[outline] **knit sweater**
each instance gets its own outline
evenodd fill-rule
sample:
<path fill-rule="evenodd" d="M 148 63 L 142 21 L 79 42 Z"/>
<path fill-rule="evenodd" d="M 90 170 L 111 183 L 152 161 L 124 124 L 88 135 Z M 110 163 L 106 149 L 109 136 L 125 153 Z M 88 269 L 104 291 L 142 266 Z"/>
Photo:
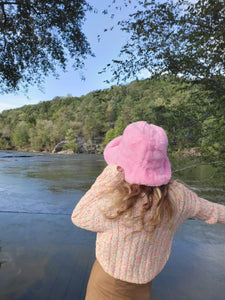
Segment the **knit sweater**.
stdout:
<path fill-rule="evenodd" d="M 97 232 L 96 245 L 96 257 L 103 268 L 106 272 L 115 278 L 129 282 L 141 284 L 151 281 L 164 267 L 170 255 L 173 238 L 176 230 L 183 221 L 188 218 L 196 217 L 204 221 L 209 224 L 213 224 L 217 222 L 225 223 L 225 206 L 208 201 L 199 197 L 181 183 L 174 182 L 170 185 L 169 194 L 176 202 L 178 211 L 170 227 L 164 220 L 157 228 L 152 235 L 140 227 L 142 225 L 137 223 L 131 226 L 127 226 L 125 214 L 115 219 L 106 219 L 102 212 L 110 206 L 113 197 L 104 193 L 113 190 L 123 178 L 122 172 L 118 172 L 116 165 L 108 165 L 97 179 L 93 185 L 81 199 L 73 211 L 71 219 L 73 223 L 79 227 L 89 230 Z M 143 197 L 137 201 L 133 208 L 133 216 L 138 216 L 147 198 Z M 146 212 L 145 218 L 151 218 L 152 210 Z"/>

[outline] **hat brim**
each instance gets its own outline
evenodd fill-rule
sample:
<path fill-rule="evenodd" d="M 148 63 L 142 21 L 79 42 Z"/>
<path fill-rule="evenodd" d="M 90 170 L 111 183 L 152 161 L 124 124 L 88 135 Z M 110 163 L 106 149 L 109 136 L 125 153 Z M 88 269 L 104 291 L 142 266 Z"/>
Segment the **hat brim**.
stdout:
<path fill-rule="evenodd" d="M 118 160 L 119 159 L 118 154 L 118 149 L 122 136 L 120 136 L 113 139 L 113 140 L 109 142 L 105 148 L 103 155 L 104 155 L 104 158 L 108 165 L 109 164 L 117 164 L 119 163 Z"/>

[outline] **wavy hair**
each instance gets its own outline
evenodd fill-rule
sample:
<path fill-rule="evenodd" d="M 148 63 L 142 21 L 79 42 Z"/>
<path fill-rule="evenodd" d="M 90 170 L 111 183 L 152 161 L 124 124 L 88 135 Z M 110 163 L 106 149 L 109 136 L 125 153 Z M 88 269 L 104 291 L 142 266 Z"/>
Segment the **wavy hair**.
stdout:
<path fill-rule="evenodd" d="M 116 191 L 114 189 L 113 196 L 114 201 L 112 205 L 104 212 L 104 216 L 108 219 L 115 219 L 122 215 L 126 215 L 126 225 L 130 226 L 134 225 L 137 221 L 141 221 L 141 229 L 136 231 L 139 231 L 143 229 L 152 233 L 154 232 L 158 225 L 160 225 L 163 221 L 169 224 L 171 224 L 177 212 L 177 207 L 172 197 L 169 196 L 169 189 L 171 182 L 168 183 L 168 184 L 157 187 L 145 186 L 147 185 L 130 184 L 124 180 L 118 184 Z M 147 199 L 142 207 L 141 212 L 138 216 L 133 216 L 133 208 L 139 199 L 144 197 L 145 195 Z M 145 218 L 145 215 L 150 209 L 152 212 L 151 218 Z"/>

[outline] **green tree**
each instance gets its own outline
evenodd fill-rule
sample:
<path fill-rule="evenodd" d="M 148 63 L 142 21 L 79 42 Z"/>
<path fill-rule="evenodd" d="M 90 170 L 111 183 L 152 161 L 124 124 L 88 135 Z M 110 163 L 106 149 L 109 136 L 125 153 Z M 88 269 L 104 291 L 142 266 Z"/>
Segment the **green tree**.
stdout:
<path fill-rule="evenodd" d="M 118 23 L 122 30 L 128 33 L 129 37 L 126 44 L 122 48 L 118 58 L 113 60 L 106 68 L 111 68 L 113 75 L 113 79 L 120 81 L 135 77 L 143 70 L 148 70 L 152 77 L 158 78 L 164 74 L 170 74 L 176 78 L 180 77 L 188 80 L 191 84 L 196 83 L 201 84 L 201 91 L 196 93 L 201 100 L 200 106 L 203 110 L 201 115 L 196 116 L 196 122 L 191 121 L 192 117 L 197 114 L 180 114 L 184 116 L 182 130 L 175 131 L 178 136 L 185 136 L 190 142 L 195 134 L 197 140 L 201 134 L 204 147 L 208 153 L 222 153 L 221 149 L 225 146 L 224 141 L 225 123 L 224 119 L 225 111 L 225 12 L 225 4 L 224 0 L 198 0 L 194 1 L 182 0 L 175 1 L 171 0 L 167 1 L 151 0 L 125 0 L 126 3 L 133 3 L 138 6 L 131 15 L 125 20 L 123 20 Z M 154 110 L 162 120 L 166 116 L 165 111 L 162 115 L 162 107 L 155 107 Z M 206 102 L 202 96 L 204 88 L 208 94 Z M 222 133 L 216 135 L 212 133 L 215 128 Z M 140 115 L 136 110 L 133 114 L 137 120 Z M 191 106 L 196 107 L 194 102 L 187 106 L 190 113 Z M 204 130 L 197 132 L 196 128 L 200 129 L 204 123 Z M 191 124 L 195 123 L 195 129 Z"/>
<path fill-rule="evenodd" d="M 13 145 L 17 147 L 21 148 L 28 143 L 29 138 L 28 129 L 27 123 L 24 121 L 20 121 L 13 130 L 11 134 L 11 140 Z"/>
<path fill-rule="evenodd" d="M 104 142 L 105 146 L 107 144 L 116 137 L 115 134 L 114 130 L 115 131 L 113 128 L 111 128 L 106 132 Z"/>
<path fill-rule="evenodd" d="M 87 152 L 100 151 L 104 149 L 105 144 L 122 133 L 125 127 L 132 122 L 142 120 L 162 126 L 167 132 L 169 139 L 169 150 L 177 152 L 198 147 L 197 151 L 215 156 L 223 155 L 225 147 L 224 138 L 225 115 L 223 110 L 217 109 L 211 91 L 206 91 L 201 84 L 195 84 L 191 81 L 162 75 L 159 79 L 153 78 L 133 82 L 128 85 L 113 87 L 107 90 L 94 92 L 79 98 L 73 98 L 57 97 L 52 101 L 27 106 L 17 109 L 5 111 L 0 114 L 0 149 L 24 148 L 39 151 L 52 151 L 55 145 L 66 138 L 69 144 L 75 142 L 74 132 L 80 138 L 78 142 L 85 141 Z M 218 97 L 218 101 L 222 103 L 224 97 Z M 72 149 L 76 152 L 76 144 L 73 144 Z M 27 143 L 27 133 L 29 137 Z M 102 147 L 98 148 L 100 143 Z"/>
<path fill-rule="evenodd" d="M 130 14 L 128 19 L 119 22 L 121 29 L 129 34 L 129 38 L 127 42 L 121 50 L 119 59 L 113 61 L 112 69 L 115 79 L 127 79 L 138 74 L 139 71 L 146 69 L 152 74 L 156 74 L 170 73 L 174 75 L 181 75 L 189 79 L 195 79 L 208 84 L 224 92 L 225 88 L 225 80 L 223 76 L 225 71 L 225 5 L 224 0 L 198 0 L 194 3 L 188 0 L 168 1 L 145 0 L 141 1 L 137 0 L 129 1 L 138 4 L 138 7 L 134 13 Z"/>
<path fill-rule="evenodd" d="M 23 0 L 0 1 L 0 89 L 2 93 L 18 90 L 22 82 L 26 86 L 33 84 L 40 84 L 44 76 L 50 72 L 57 76 L 56 67 L 58 65 L 65 71 L 68 56 L 74 61 L 73 67 L 76 69 L 82 67 L 86 56 L 92 54 L 89 43 L 81 29 L 84 21 L 86 12 L 91 9 L 90 5 L 84 0 L 63 1 L 59 0 L 53 1 Z"/>
<path fill-rule="evenodd" d="M 60 141 L 59 134 L 59 128 L 50 120 L 37 120 L 36 125 L 36 127 L 34 127 L 30 128 L 29 133 L 29 137 L 31 148 L 37 151 L 47 150 L 47 151 L 51 152 L 56 144 L 56 143 Z"/>
<path fill-rule="evenodd" d="M 74 153 L 78 152 L 78 145 L 77 145 L 75 136 L 73 130 L 71 128 L 67 131 L 65 139 L 67 140 L 67 143 L 63 146 L 63 150 L 71 149 Z"/>

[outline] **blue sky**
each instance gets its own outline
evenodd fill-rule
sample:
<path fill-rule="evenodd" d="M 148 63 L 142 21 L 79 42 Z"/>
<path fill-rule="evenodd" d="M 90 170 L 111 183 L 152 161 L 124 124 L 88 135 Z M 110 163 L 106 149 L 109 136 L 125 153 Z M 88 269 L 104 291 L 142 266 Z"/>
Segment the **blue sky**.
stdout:
<path fill-rule="evenodd" d="M 107 84 L 103 81 L 107 79 L 110 80 L 111 76 L 110 72 L 99 74 L 97 73 L 110 62 L 112 58 L 116 58 L 122 45 L 126 42 L 127 37 L 126 33 L 122 32 L 117 28 L 111 31 L 103 32 L 104 29 L 116 24 L 118 20 L 128 15 L 130 8 L 126 8 L 120 11 L 115 11 L 116 16 L 114 19 L 110 19 L 109 15 L 89 13 L 88 14 L 83 28 L 92 47 L 95 57 L 88 58 L 85 63 L 86 67 L 82 72 L 86 79 L 85 81 L 81 81 L 81 71 L 74 71 L 71 66 L 73 64 L 68 65 L 68 70 L 66 73 L 60 72 L 60 78 L 56 79 L 52 76 L 47 77 L 43 86 L 43 91 L 41 91 L 36 87 L 31 87 L 27 95 L 23 93 L 0 95 L 0 112 L 5 109 L 19 107 L 28 104 L 36 104 L 41 101 L 50 100 L 57 96 L 65 96 L 69 94 L 73 96 L 79 96 L 84 95 L 94 90 L 103 89 L 107 88 L 116 83 Z M 103 1 L 99 0 L 89 0 L 88 2 L 100 11 L 105 8 L 110 4 L 112 0 L 107 0 Z M 98 42 L 97 37 L 98 34 L 102 34 L 100 42 Z M 145 72 L 138 77 L 142 78 L 146 76 Z"/>

